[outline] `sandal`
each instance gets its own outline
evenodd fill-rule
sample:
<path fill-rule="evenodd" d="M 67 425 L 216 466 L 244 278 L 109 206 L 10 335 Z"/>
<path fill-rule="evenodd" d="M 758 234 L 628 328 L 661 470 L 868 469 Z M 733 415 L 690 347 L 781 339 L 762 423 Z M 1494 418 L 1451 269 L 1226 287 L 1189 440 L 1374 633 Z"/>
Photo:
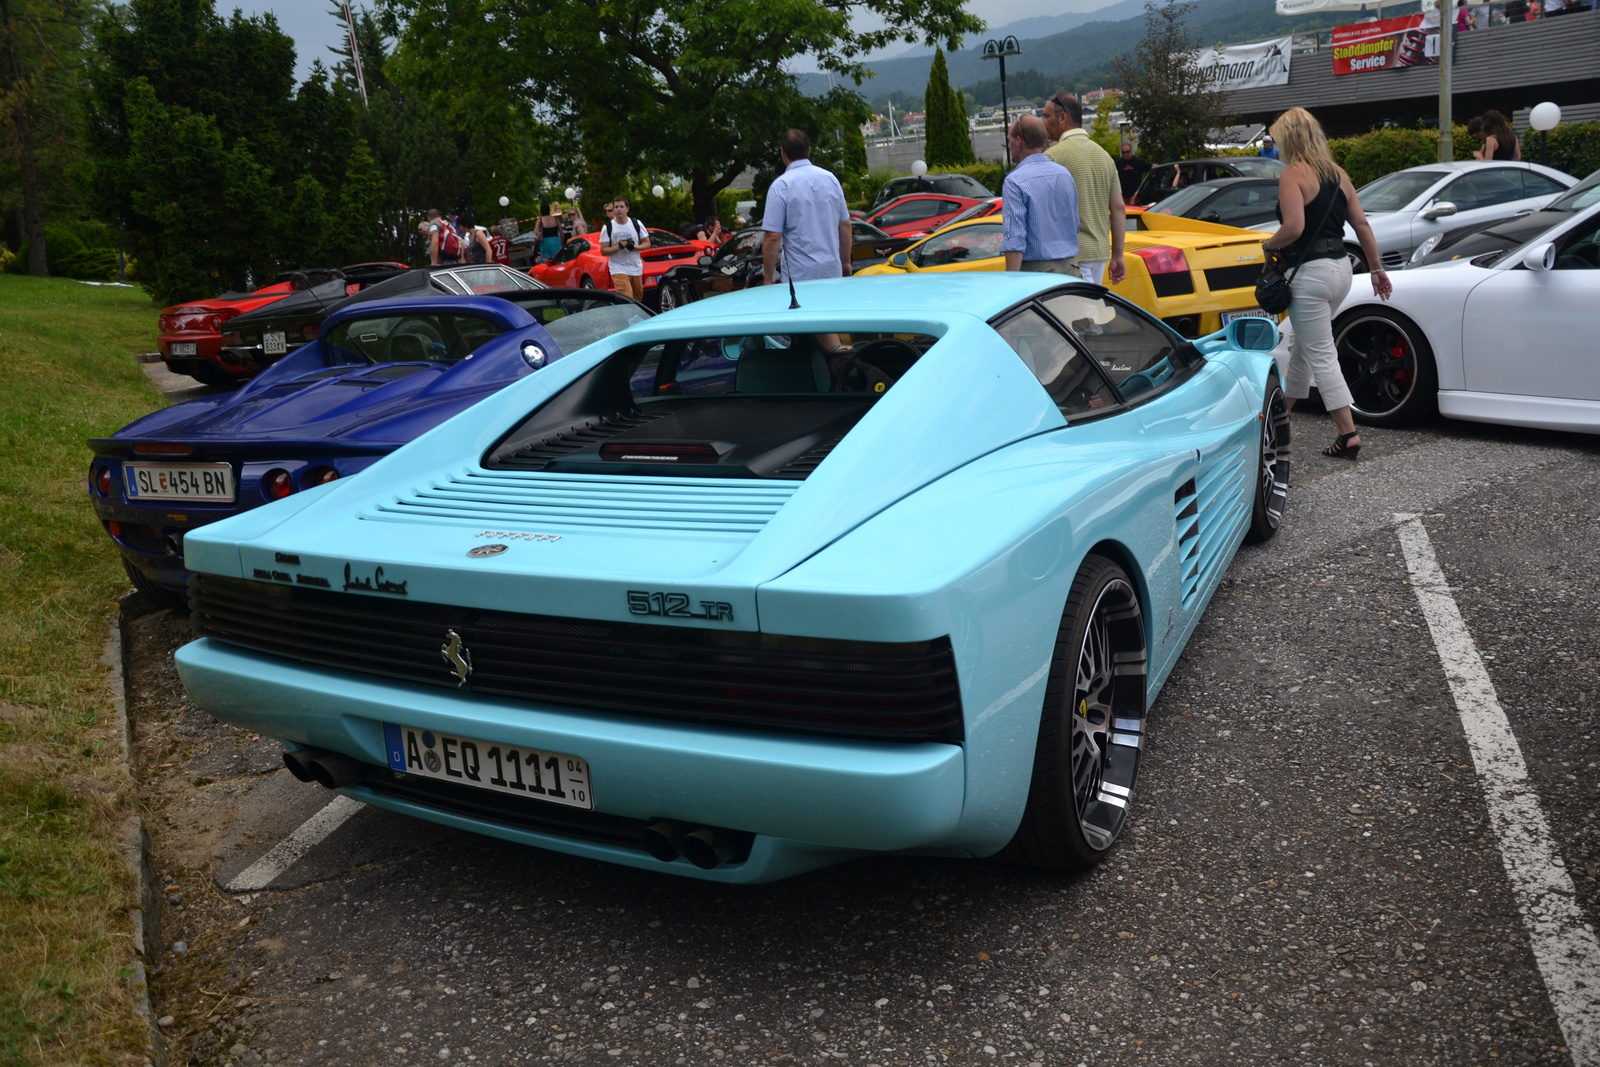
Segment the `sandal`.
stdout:
<path fill-rule="evenodd" d="M 1353 445 L 1349 444 L 1350 439 L 1359 437 L 1359 431 L 1346 434 L 1342 434 L 1337 437 L 1334 444 L 1321 450 L 1321 454 L 1331 457 L 1340 457 L 1356 461 L 1361 447 L 1359 443 Z"/>

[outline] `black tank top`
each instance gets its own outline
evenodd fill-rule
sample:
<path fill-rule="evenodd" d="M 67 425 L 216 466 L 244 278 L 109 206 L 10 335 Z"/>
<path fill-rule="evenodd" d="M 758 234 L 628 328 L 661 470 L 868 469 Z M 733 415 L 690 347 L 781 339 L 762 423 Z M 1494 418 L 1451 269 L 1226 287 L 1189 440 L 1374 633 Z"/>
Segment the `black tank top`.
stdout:
<path fill-rule="evenodd" d="M 1497 137 L 1497 145 L 1492 157 L 1495 160 L 1513 160 L 1515 156 L 1516 148 L 1515 140 L 1505 143 L 1500 143 Z"/>
<path fill-rule="evenodd" d="M 1336 258 L 1345 254 L 1342 245 L 1346 215 L 1346 200 L 1341 181 L 1323 182 L 1316 196 L 1304 208 L 1304 229 L 1301 235 L 1290 245 L 1281 250 L 1284 259 L 1291 265 L 1315 258 Z M 1308 253 L 1313 243 L 1329 239 L 1337 242 L 1340 250 L 1332 251 L 1328 245 Z M 1281 207 L 1274 210 L 1278 221 L 1282 222 Z"/>

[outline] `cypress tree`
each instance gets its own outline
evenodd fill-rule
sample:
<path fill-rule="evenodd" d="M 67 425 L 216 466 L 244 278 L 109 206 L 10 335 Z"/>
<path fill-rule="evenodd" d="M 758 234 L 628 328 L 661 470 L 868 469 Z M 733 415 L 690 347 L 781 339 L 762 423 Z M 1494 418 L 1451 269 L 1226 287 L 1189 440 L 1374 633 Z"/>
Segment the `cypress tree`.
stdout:
<path fill-rule="evenodd" d="M 951 161 L 953 165 L 962 166 L 974 164 L 976 159 L 972 146 L 967 117 L 965 96 L 959 87 L 952 87 L 951 103 L 950 108 L 952 119 Z"/>
<path fill-rule="evenodd" d="M 936 49 L 924 95 L 925 127 L 925 142 L 924 159 L 930 167 L 945 164 L 948 152 L 948 113 L 950 105 L 950 92 L 946 59 L 941 49 Z"/>

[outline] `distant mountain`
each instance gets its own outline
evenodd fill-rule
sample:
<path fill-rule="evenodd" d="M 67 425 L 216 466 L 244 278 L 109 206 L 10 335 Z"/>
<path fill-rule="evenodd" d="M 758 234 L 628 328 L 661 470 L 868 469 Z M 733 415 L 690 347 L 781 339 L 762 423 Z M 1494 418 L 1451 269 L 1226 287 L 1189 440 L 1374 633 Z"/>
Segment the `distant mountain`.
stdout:
<path fill-rule="evenodd" d="M 1023 55 L 1008 59 L 1008 75 L 1028 70 L 1037 71 L 1057 84 L 1071 86 L 1080 81 L 1096 85 L 1109 83 L 1115 57 L 1132 52 L 1144 32 L 1143 0 L 1119 0 L 1111 5 L 1092 12 L 1070 13 L 1042 20 L 1083 19 L 1079 24 L 1047 36 L 1024 38 L 1018 33 Z M 1317 16 L 1283 17 L 1276 14 L 1274 0 L 1199 0 L 1187 22 L 1203 44 L 1246 41 L 1298 32 L 1308 32 L 1350 22 L 1361 16 L 1348 12 Z M 871 64 L 875 76 L 862 84 L 859 91 L 869 99 L 892 92 L 920 93 L 925 87 L 931 60 L 927 55 L 880 60 Z M 981 59 L 981 40 L 975 46 L 947 56 L 951 83 L 966 87 L 998 77 L 997 63 Z M 825 92 L 828 86 L 826 76 L 809 74 L 800 76 L 807 91 Z M 1395 5 L 1393 16 L 1416 10 L 1412 4 Z M 1015 25 L 1038 21 L 1030 19 Z"/>
<path fill-rule="evenodd" d="M 1142 0 L 1084 0 L 1067 5 L 1072 9 L 1053 15 L 1032 17 L 1001 26 L 991 27 L 968 44 L 980 45 L 982 40 L 1015 36 L 1022 40 L 1045 37 L 1060 33 L 1092 21 L 1116 21 L 1142 12 Z M 873 64 L 901 58 L 931 57 L 934 50 L 920 45 L 910 45 L 880 59 Z"/>

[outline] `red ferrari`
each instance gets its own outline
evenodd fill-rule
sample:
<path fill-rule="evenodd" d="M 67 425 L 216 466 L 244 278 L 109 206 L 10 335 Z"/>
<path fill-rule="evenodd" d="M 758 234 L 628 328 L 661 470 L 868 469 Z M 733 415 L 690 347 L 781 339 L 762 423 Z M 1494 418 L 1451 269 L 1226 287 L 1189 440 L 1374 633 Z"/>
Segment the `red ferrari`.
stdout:
<path fill-rule="evenodd" d="M 892 236 L 900 237 L 931 233 L 953 220 L 968 209 L 988 201 L 984 200 L 933 193 L 918 193 L 899 197 L 865 216 L 865 220 Z"/>
<path fill-rule="evenodd" d="M 528 269 L 529 275 L 550 287 L 612 289 L 609 259 L 599 251 L 601 235 L 597 231 L 571 239 L 552 259 Z M 651 247 L 642 252 L 644 304 L 659 311 L 659 286 L 662 275 L 673 266 L 697 261 L 701 256 L 714 254 L 716 243 L 689 239 L 667 231 L 648 228 Z"/>
<path fill-rule="evenodd" d="M 226 293 L 218 297 L 188 302 L 163 309 L 158 318 L 158 348 L 168 369 L 211 385 L 231 385 L 252 374 L 232 362 L 222 351 L 222 327 L 229 319 L 265 306 L 307 287 L 328 285 L 342 281 L 345 295 L 355 293 L 364 285 L 407 269 L 403 263 L 380 262 L 349 265 L 336 272 L 325 269 L 296 272 L 298 276 L 246 293 Z"/>

